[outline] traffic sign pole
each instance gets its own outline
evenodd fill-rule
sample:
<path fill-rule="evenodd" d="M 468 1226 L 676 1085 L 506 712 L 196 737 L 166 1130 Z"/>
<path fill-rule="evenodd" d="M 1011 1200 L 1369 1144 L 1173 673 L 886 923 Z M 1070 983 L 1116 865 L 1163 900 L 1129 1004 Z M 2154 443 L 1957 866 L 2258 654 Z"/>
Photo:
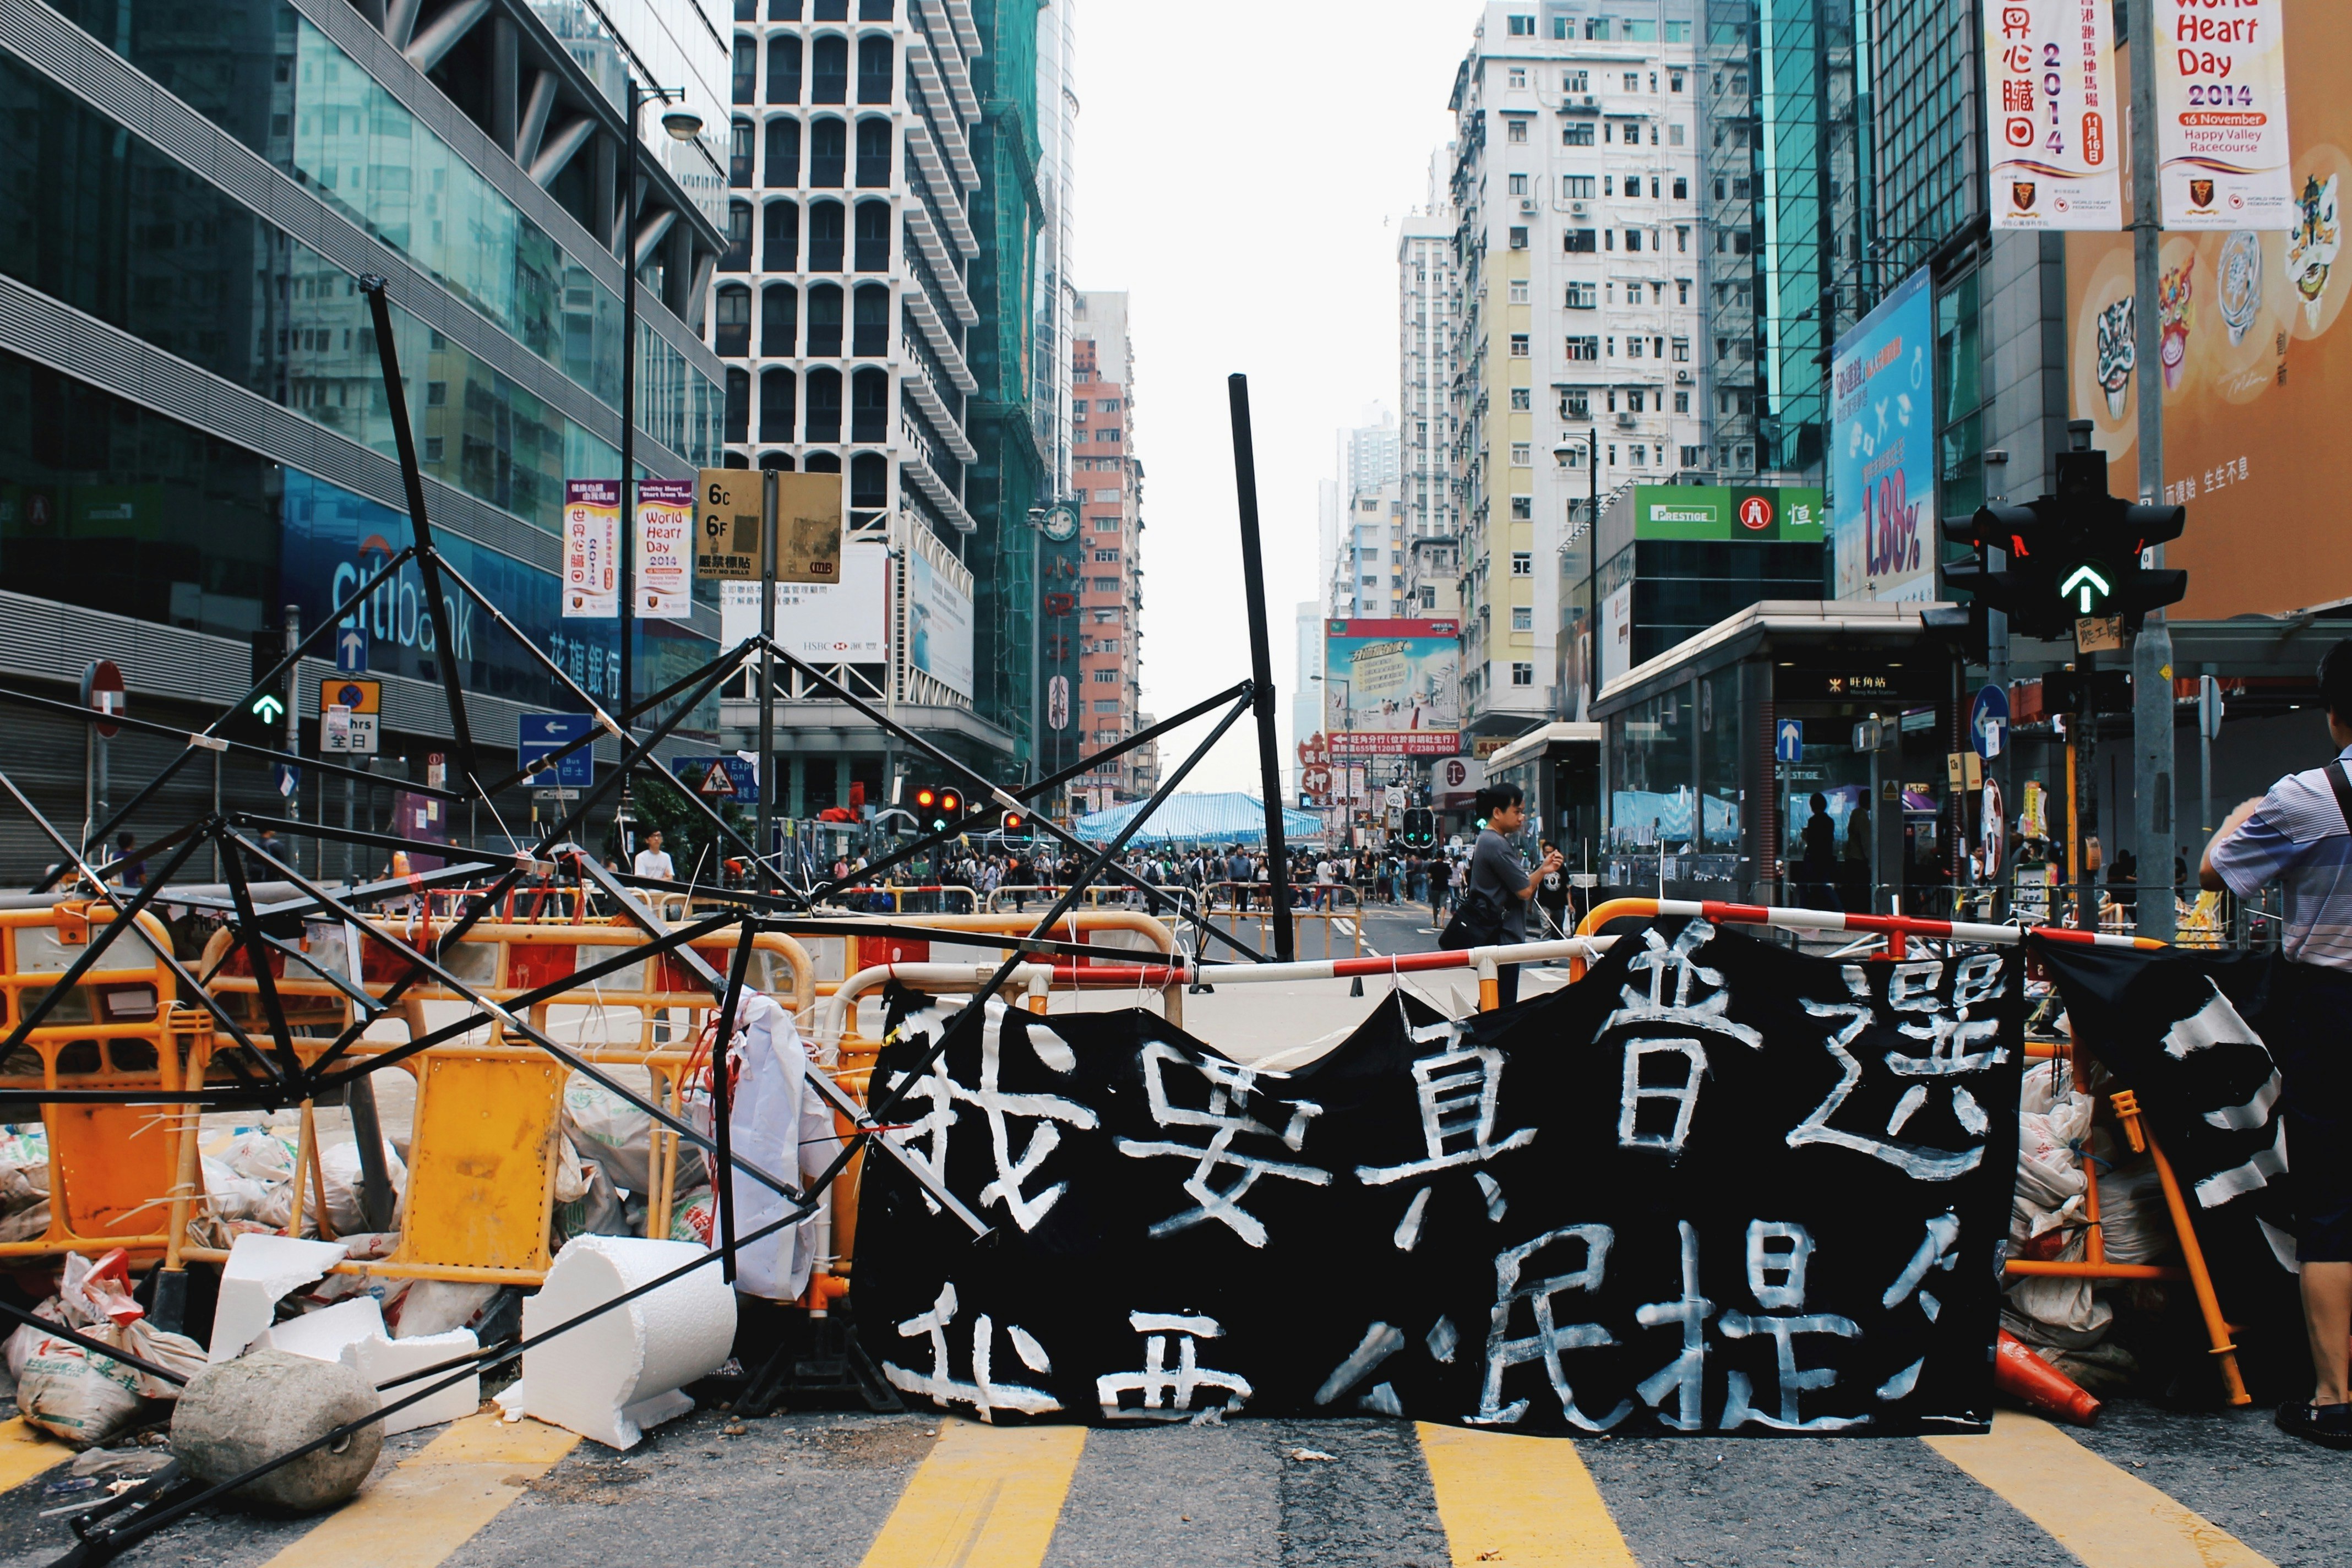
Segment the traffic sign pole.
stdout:
<path fill-rule="evenodd" d="M 2134 645 L 2134 842 L 2138 867 L 2137 933 L 2168 942 L 2176 935 L 2173 803 L 2174 787 L 2173 649 L 2165 611 L 2151 609 Z M 2136 289 L 2141 301 L 2159 297 L 2161 221 L 2155 70 L 2141 68 L 2141 49 L 2134 47 L 2131 119 Z M 2160 503 L 2164 483 L 2163 384 L 2161 379 L 2161 312 L 2150 310 L 2137 316 L 2138 500 L 2147 505 Z M 2128 0 L 2129 37 L 2135 40 L 2158 38 L 2154 0 Z M 2158 542 L 2137 565 L 2163 568 L 2164 545 Z"/>
<path fill-rule="evenodd" d="M 755 814 L 759 887 L 762 892 L 773 892 L 776 887 L 772 864 L 771 826 L 773 788 L 774 660 L 771 648 L 764 645 L 761 655 L 758 799 Z M 762 566 L 761 584 L 761 625 L 763 645 L 772 644 L 775 631 L 775 593 L 778 550 L 777 526 L 779 496 L 778 470 L 763 469 L 761 510 Z"/>

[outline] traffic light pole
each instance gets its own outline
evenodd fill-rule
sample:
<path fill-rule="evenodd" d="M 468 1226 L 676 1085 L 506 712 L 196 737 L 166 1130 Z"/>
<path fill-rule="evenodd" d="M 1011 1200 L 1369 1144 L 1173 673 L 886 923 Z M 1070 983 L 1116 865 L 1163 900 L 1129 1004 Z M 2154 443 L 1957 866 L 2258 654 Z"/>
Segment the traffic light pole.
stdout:
<path fill-rule="evenodd" d="M 757 769 L 756 854 L 758 886 L 762 892 L 774 892 L 776 884 L 771 827 L 774 790 L 774 663 L 772 647 L 775 631 L 775 592 L 777 562 L 779 488 L 778 470 L 762 469 L 762 574 L 761 583 L 761 636 L 759 747 Z"/>
<path fill-rule="evenodd" d="M 2131 49 L 2131 119 L 2136 294 L 2135 328 L 2137 386 L 2138 500 L 2145 505 L 2160 503 L 2164 488 L 2160 313 L 2154 306 L 2159 296 L 2161 212 L 2153 52 L 2158 44 L 2154 0 L 2127 0 Z M 2162 608 L 2149 611 L 2133 647 L 2134 847 L 2140 890 L 2137 900 L 2137 933 L 2168 942 L 2175 936 L 2173 800 L 2175 763 L 2172 646 Z M 2146 566 L 2163 567 L 2165 550 L 2160 542 L 2150 547 Z"/>
<path fill-rule="evenodd" d="M 2084 826 L 2086 822 L 2095 830 L 2098 805 L 2095 770 L 2097 703 L 2095 654 L 2079 654 L 2076 668 L 2080 674 L 2080 692 L 2068 739 L 2069 805 L 2069 881 L 2074 895 L 2078 930 L 2097 931 L 2099 911 L 2096 869 L 2088 864 Z"/>

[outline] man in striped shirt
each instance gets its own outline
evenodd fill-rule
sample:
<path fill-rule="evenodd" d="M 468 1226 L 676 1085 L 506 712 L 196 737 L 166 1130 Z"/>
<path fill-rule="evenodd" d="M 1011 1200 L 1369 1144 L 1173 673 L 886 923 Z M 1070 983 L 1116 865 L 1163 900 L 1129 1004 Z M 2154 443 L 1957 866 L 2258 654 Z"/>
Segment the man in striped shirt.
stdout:
<path fill-rule="evenodd" d="M 2207 848 L 2200 868 L 2200 886 L 2245 898 L 2275 882 L 2284 893 L 2284 955 L 2294 963 L 2280 972 L 2279 986 L 2294 1003 L 2288 1027 L 2269 1027 L 2267 1043 L 2284 1076 L 2287 1141 L 2302 1234 L 2298 1239 L 2301 1289 L 2316 1380 L 2313 1399 L 2283 1405 L 2276 1419 L 2282 1430 L 2333 1448 L 2352 1450 L 2352 1398 L 2347 1389 L 2348 1342 L 2352 1342 L 2352 1039 L 2346 1038 L 2352 1016 L 2352 640 L 2333 647 L 2319 666 L 2319 685 L 2336 759 L 2326 766 L 2282 778 L 2262 800 L 2246 802 L 2230 816 Z"/>

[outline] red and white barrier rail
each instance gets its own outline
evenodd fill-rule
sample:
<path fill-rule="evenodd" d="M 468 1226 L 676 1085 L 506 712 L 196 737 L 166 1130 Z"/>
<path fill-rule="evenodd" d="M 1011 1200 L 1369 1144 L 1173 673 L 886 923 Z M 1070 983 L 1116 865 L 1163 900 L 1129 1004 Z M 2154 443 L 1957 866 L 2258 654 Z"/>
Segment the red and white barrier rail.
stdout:
<path fill-rule="evenodd" d="M 1758 925 L 1803 931 L 1887 934 L 1898 957 L 1900 938 L 1918 937 L 1999 945 L 2016 945 L 2030 932 L 2052 941 L 2087 945 L 2152 950 L 2167 945 L 2155 939 L 2059 927 L 2037 927 L 1943 921 L 1896 915 L 1857 914 L 1798 908 L 1755 906 L 1721 901 L 1618 899 L 1598 905 L 1578 925 L 1579 935 L 1588 935 L 1611 920 L 1622 918 L 1697 917 L 1723 923 Z"/>

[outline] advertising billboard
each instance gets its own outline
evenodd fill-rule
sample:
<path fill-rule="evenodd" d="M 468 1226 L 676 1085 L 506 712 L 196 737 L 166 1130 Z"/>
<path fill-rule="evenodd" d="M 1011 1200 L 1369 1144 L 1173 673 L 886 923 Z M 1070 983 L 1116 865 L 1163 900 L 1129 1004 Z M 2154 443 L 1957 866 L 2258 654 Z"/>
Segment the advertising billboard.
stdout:
<path fill-rule="evenodd" d="M 775 624 L 777 645 L 796 656 L 819 664 L 880 663 L 886 658 L 887 617 L 887 547 L 878 542 L 858 541 L 846 545 L 842 560 L 842 581 L 836 584 L 777 583 Z M 730 647 L 760 631 L 759 583 L 721 583 L 721 640 Z"/>
<path fill-rule="evenodd" d="M 2161 498 L 2188 507 L 2187 532 L 2166 548 L 2166 565 L 2189 572 L 2188 595 L 2171 615 L 2200 619 L 2291 611 L 2337 597 L 2352 570 L 2352 547 L 2340 522 L 2341 479 L 2324 456 L 2342 444 L 2339 410 L 2352 403 L 2352 328 L 2342 318 L 2352 278 L 2336 265 L 2341 235 L 2338 196 L 2352 173 L 2352 99 L 2340 86 L 2352 68 L 2352 9 L 2329 0 L 2283 0 L 2283 24 L 2294 42 L 2284 67 L 2296 110 L 2288 170 L 2297 201 L 2294 229 L 2167 234 L 2159 252 L 2158 310 L 2165 440 Z M 2136 312 L 2151 305 L 2136 298 L 2131 236 L 2069 235 L 2065 243 L 2070 413 L 2094 422 L 2094 443 L 2109 454 L 2114 492 L 2138 489 Z"/>
<path fill-rule="evenodd" d="M 1678 486 L 1637 486 L 1635 491 L 1635 538 L 1644 540 L 1728 541 L 1820 543 L 1826 533 L 1822 490 L 1808 488 Z"/>
<path fill-rule="evenodd" d="M 968 699 L 974 693 L 972 603 L 971 595 L 919 548 L 908 552 L 907 625 L 908 657 L 912 665 Z"/>
<path fill-rule="evenodd" d="M 1832 352 L 1829 507 L 1832 519 L 1836 591 L 1838 599 L 1927 600 L 1934 598 L 1937 530 L 1933 416 L 1933 298 L 1928 271 L 1923 268 L 1906 279 L 1864 319 L 1839 338 Z"/>
<path fill-rule="evenodd" d="M 562 518 L 563 585 L 562 617 L 611 619 L 618 616 L 619 485 L 617 479 L 567 479 Z"/>
<path fill-rule="evenodd" d="M 1993 227 L 1999 228 L 2116 230 L 2122 224 L 2121 160 L 2124 136 L 2123 98 L 2116 77 L 2111 10 L 2105 0 L 1985 0 L 1983 6 L 1986 112 Z"/>
<path fill-rule="evenodd" d="M 1451 619 L 1332 619 L 1326 623 L 1324 724 L 1334 756 L 1446 756 L 1459 750 L 1459 623 Z"/>
<path fill-rule="evenodd" d="M 670 620 L 688 620 L 692 611 L 692 563 L 694 549 L 695 481 L 688 479 L 645 479 L 635 485 L 636 525 L 634 593 L 639 616 Z"/>

